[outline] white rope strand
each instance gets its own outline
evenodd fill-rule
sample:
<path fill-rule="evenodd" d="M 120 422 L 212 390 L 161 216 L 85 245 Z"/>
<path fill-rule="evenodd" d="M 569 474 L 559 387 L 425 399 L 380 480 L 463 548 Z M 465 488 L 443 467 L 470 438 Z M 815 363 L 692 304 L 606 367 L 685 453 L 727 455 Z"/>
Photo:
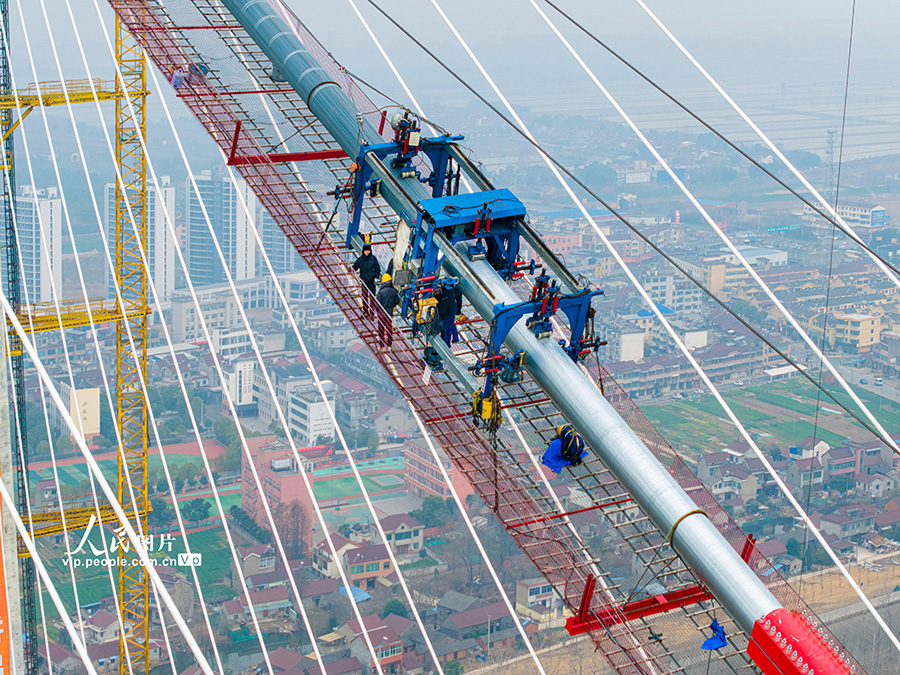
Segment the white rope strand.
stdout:
<path fill-rule="evenodd" d="M 159 576 L 140 537 L 129 521 L 98 464 L 88 448 L 84 438 L 71 416 L 54 385 L 33 344 L 10 305 L 5 293 L 0 290 L 0 304 L 13 328 L 18 335 L 22 345 L 36 368 L 39 378 L 48 391 L 66 425 L 70 430 L 90 470 L 94 475 L 104 494 L 122 524 L 122 528 L 161 596 L 164 604 L 171 613 L 202 670 L 207 675 L 214 675 L 212 670 Z"/>
<path fill-rule="evenodd" d="M 777 146 L 733 99 L 718 82 L 699 62 L 693 55 L 647 5 L 643 0 L 634 0 L 678 49 L 765 144 L 816 199 L 824 209 L 834 220 L 837 226 L 857 243 L 864 246 L 864 242 L 837 212 L 834 207 L 786 157 Z M 894 285 L 900 288 L 900 279 L 870 250 L 863 247 L 865 252 Z"/>

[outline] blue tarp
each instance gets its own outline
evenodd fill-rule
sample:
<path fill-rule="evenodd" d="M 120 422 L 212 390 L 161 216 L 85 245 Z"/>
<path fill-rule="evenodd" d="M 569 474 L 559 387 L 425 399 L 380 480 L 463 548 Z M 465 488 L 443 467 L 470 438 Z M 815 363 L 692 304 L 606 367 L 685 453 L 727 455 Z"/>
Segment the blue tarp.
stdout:
<path fill-rule="evenodd" d="M 542 458 L 542 464 L 550 468 L 553 472 L 558 474 L 563 467 L 569 466 L 572 464 L 562 457 L 562 445 L 559 439 L 555 439 L 549 446 Z M 583 450 L 582 458 L 586 457 L 588 453 Z"/>
<path fill-rule="evenodd" d="M 372 596 L 358 587 L 352 586 L 353 599 L 357 602 L 365 601 L 371 599 Z M 339 592 L 347 596 L 346 586 L 340 586 Z"/>
<path fill-rule="evenodd" d="M 727 645 L 724 628 L 720 626 L 716 618 L 709 626 L 713 632 L 713 636 L 705 640 L 702 645 L 702 649 L 707 650 L 717 650 Z"/>

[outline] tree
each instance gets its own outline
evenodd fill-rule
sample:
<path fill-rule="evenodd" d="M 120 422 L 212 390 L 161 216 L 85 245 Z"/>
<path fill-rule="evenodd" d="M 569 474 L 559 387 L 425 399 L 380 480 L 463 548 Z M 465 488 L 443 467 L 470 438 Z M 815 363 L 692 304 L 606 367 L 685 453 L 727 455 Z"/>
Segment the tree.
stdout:
<path fill-rule="evenodd" d="M 456 513 L 455 503 L 448 499 L 446 501 L 434 495 L 429 495 L 423 501 L 422 508 L 416 511 L 410 512 L 411 516 L 423 524 L 427 528 L 444 526 L 453 519 Z"/>
<path fill-rule="evenodd" d="M 373 431 L 369 436 L 367 443 L 367 449 L 372 452 L 374 452 L 378 450 L 380 443 L 379 437 L 376 432 Z"/>
<path fill-rule="evenodd" d="M 288 554 L 293 558 L 300 558 L 304 553 L 308 522 L 307 512 L 299 501 L 281 503 L 274 514 L 278 529 L 286 548 Z"/>
<path fill-rule="evenodd" d="M 186 503 L 182 508 L 182 513 L 187 520 L 194 522 L 204 520 L 209 517 L 210 506 L 209 502 L 204 499 L 195 499 Z"/>
<path fill-rule="evenodd" d="M 444 675 L 462 675 L 464 671 L 463 665 L 457 660 L 453 660 L 446 663 L 443 668 Z"/>
<path fill-rule="evenodd" d="M 241 441 L 234 421 L 228 417 L 220 417 L 213 425 L 213 429 L 214 437 L 223 445 L 228 447 L 235 441 Z"/>
<path fill-rule="evenodd" d="M 150 524 L 155 527 L 166 527 L 175 519 L 175 515 L 174 511 L 165 500 L 157 497 L 152 497 L 150 501 L 151 503 L 152 511 L 148 519 Z"/>
<path fill-rule="evenodd" d="M 55 446 L 57 453 L 63 455 L 71 453 L 73 450 L 73 444 L 68 434 L 66 433 L 61 433 L 56 440 Z"/>
<path fill-rule="evenodd" d="M 406 619 L 408 614 L 406 604 L 395 598 L 393 598 L 387 602 L 384 607 L 384 615 L 393 614 Z"/>

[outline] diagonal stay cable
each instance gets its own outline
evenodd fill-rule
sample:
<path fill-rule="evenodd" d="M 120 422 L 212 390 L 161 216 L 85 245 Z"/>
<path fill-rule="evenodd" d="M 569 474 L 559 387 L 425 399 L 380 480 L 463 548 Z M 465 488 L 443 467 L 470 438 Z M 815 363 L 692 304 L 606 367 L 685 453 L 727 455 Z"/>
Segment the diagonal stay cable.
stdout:
<path fill-rule="evenodd" d="M 862 248 L 880 260 L 896 274 L 900 275 L 900 269 L 882 257 L 867 244 L 858 240 L 822 207 L 816 204 L 791 186 L 704 119 L 692 109 L 676 97 L 587 28 L 584 24 L 561 8 L 552 0 L 542 0 L 593 41 L 646 82 L 652 87 L 749 162 L 825 220 L 858 244 Z"/>
<path fill-rule="evenodd" d="M 532 138 L 519 124 L 502 112 L 382 8 L 372 0 L 368 0 L 381 14 L 506 124 L 547 159 L 560 172 L 566 176 L 604 207 L 619 221 L 686 278 L 744 327 L 768 346 L 781 358 L 796 369 L 809 383 L 818 388 L 815 378 L 808 374 L 786 353 L 778 347 L 738 314 L 726 303 L 717 297 L 699 280 L 654 242 L 607 201 L 580 179 L 569 169 Z M 826 389 L 822 389 L 822 393 L 836 405 L 840 407 L 865 428 L 887 445 L 891 445 L 890 437 L 881 433 L 835 397 Z M 587 222 L 596 228 L 596 224 L 586 215 Z M 606 236 L 601 234 L 601 240 Z"/>
<path fill-rule="evenodd" d="M 801 517 L 809 526 L 823 547 L 844 575 L 854 590 L 898 649 L 900 649 L 900 642 L 880 617 L 868 597 L 864 595 L 859 587 L 809 518 L 765 456 L 756 444 L 702 368 L 666 319 L 633 274 L 583 205 L 562 177 L 556 166 L 530 135 L 519 116 L 482 68 L 482 72 L 520 127 L 522 135 L 528 137 L 539 151 L 575 204 L 582 212 L 587 222 L 591 223 L 612 255 L 685 356 L 741 434 L 757 454 L 760 460 Z M 486 103 L 484 97 L 480 95 L 458 75 L 436 57 L 429 50 L 372 0 L 368 0 L 380 12 L 473 93 Z"/>

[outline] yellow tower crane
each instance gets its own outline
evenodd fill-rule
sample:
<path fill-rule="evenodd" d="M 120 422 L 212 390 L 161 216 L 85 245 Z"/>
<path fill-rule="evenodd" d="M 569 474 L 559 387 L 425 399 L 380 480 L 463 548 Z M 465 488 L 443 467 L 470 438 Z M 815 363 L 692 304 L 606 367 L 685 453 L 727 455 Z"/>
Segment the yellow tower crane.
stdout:
<path fill-rule="evenodd" d="M 118 456 L 117 496 L 138 533 L 147 532 L 149 505 L 147 466 L 148 428 L 144 386 L 147 373 L 147 324 L 150 311 L 147 301 L 147 278 L 141 251 L 147 251 L 147 173 L 142 141 L 146 136 L 146 62 L 143 51 L 133 36 L 126 31 L 117 17 L 115 26 L 118 73 L 115 80 L 44 82 L 16 92 L 0 92 L 0 140 L 5 140 L 35 107 L 102 101 L 116 101 L 116 152 L 122 182 L 117 182 L 115 218 L 115 273 L 123 302 L 97 300 L 60 302 L 60 318 L 53 303 L 40 303 L 21 308 L 19 319 L 30 332 L 37 333 L 90 325 L 90 315 L 95 323 L 116 322 L 116 420 L 121 440 Z M 118 602 L 123 624 L 120 631 L 120 673 L 149 674 L 149 577 L 131 547 L 118 546 Z M 60 511 L 33 513 L 30 524 L 35 537 L 59 533 L 64 530 L 85 529 L 96 512 L 85 500 L 60 501 Z M 100 521 L 104 523 L 118 520 L 109 505 L 101 505 Z M 20 545 L 19 556 L 28 556 Z M 20 116 L 13 120 L 16 109 Z"/>

